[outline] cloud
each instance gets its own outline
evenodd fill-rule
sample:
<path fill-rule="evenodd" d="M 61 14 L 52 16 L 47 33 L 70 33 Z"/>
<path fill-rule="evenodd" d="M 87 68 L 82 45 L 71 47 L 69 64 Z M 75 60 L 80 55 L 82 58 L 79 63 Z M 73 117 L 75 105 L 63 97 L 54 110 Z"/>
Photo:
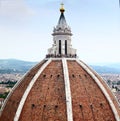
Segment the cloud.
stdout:
<path fill-rule="evenodd" d="M 0 0 L 0 15 L 5 16 L 20 17 L 30 16 L 34 14 L 34 11 L 26 4 L 24 0 Z"/>

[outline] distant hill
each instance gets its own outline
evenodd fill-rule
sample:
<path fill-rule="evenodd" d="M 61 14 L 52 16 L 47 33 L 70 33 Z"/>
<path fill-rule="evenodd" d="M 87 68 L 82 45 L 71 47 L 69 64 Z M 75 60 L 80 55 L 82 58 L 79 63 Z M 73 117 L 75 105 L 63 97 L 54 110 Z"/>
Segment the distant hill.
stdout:
<path fill-rule="evenodd" d="M 31 62 L 19 60 L 13 59 L 0 59 L 0 73 L 24 73 L 34 66 L 37 62 Z"/>
<path fill-rule="evenodd" d="M 36 64 L 38 63 L 36 62 L 32 62 L 19 60 L 13 59 L 0 59 L 0 73 L 24 73 L 34 66 Z M 117 74 L 119 73 L 120 75 L 120 63 L 113 63 L 107 64 L 108 63 L 102 65 L 102 66 L 98 64 L 97 65 L 93 65 L 93 64 L 89 66 L 99 73 L 106 73 Z"/>
<path fill-rule="evenodd" d="M 120 66 L 118 67 L 117 68 L 116 64 L 114 64 L 115 66 L 106 65 L 104 66 L 100 66 L 96 65 L 98 66 L 94 65 L 90 65 L 91 69 L 92 68 L 97 72 L 102 74 L 105 73 L 116 74 L 120 74 Z"/>
<path fill-rule="evenodd" d="M 120 74 L 120 63 L 101 63 L 97 64 L 91 64 L 90 66 L 99 73 L 107 73 L 116 74 Z"/>

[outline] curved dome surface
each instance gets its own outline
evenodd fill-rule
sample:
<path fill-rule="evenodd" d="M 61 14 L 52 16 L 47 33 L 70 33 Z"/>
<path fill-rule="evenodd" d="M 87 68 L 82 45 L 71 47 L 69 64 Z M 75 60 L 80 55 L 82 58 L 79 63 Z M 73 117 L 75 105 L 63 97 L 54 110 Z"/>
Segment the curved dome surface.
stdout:
<path fill-rule="evenodd" d="M 106 84 L 99 75 L 82 62 L 77 59 L 71 58 L 52 58 L 46 59 L 40 63 L 30 70 L 16 86 L 8 97 L 4 106 L 0 117 L 0 121 L 37 121 L 94 121 L 119 121 L 119 110 L 118 105 L 115 98 Z"/>

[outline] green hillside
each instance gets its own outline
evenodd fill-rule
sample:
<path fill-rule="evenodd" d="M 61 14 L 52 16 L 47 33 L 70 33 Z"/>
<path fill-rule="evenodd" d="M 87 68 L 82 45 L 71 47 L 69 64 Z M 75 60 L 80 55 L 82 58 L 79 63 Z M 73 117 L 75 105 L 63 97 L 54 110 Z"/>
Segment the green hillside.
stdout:
<path fill-rule="evenodd" d="M 37 62 L 31 62 L 19 60 L 13 59 L 1 59 L 0 62 L 0 73 L 24 73 L 34 66 Z"/>

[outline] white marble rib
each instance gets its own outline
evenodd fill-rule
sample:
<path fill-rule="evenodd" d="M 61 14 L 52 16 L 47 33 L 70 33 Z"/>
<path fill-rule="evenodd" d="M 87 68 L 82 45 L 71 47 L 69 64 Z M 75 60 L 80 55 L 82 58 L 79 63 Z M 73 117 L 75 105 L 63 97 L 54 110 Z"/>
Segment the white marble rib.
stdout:
<path fill-rule="evenodd" d="M 51 59 L 50 59 L 45 63 L 43 65 L 38 71 L 29 84 L 26 90 L 25 89 L 25 93 L 24 93 L 20 102 L 17 110 L 14 118 L 14 121 L 18 121 L 20 117 L 20 115 L 22 111 L 23 107 L 28 95 L 34 84 L 39 76 L 48 65 L 49 63 L 50 65 Z"/>
<path fill-rule="evenodd" d="M 66 58 L 63 58 L 62 61 L 63 67 L 64 77 L 65 87 L 66 99 L 67 113 L 67 121 L 73 121 L 73 117 L 72 108 L 72 100 L 71 95 L 70 84 L 69 80 L 70 82 L 69 77 L 68 68 L 66 60 Z"/>
<path fill-rule="evenodd" d="M 26 76 L 31 70 L 31 69 L 35 68 L 45 60 L 42 60 L 41 62 L 36 65 L 28 71 L 26 72 L 22 78 L 22 79 L 19 80 L 12 89 L 10 93 L 8 95 L 4 102 L 4 103 L 1 108 L 0 112 L 0 116 L 1 116 L 4 109 L 10 97 L 13 93 L 14 91 L 24 79 Z"/>
<path fill-rule="evenodd" d="M 115 106 L 112 101 L 109 95 L 104 87 L 99 80 L 92 72 L 85 64 L 77 59 L 76 60 L 87 72 L 87 73 L 91 75 L 91 76 L 95 81 L 99 87 L 102 91 L 108 101 L 111 108 L 114 114 L 116 121 L 120 121 L 120 118 L 118 113 L 115 107 Z"/>

